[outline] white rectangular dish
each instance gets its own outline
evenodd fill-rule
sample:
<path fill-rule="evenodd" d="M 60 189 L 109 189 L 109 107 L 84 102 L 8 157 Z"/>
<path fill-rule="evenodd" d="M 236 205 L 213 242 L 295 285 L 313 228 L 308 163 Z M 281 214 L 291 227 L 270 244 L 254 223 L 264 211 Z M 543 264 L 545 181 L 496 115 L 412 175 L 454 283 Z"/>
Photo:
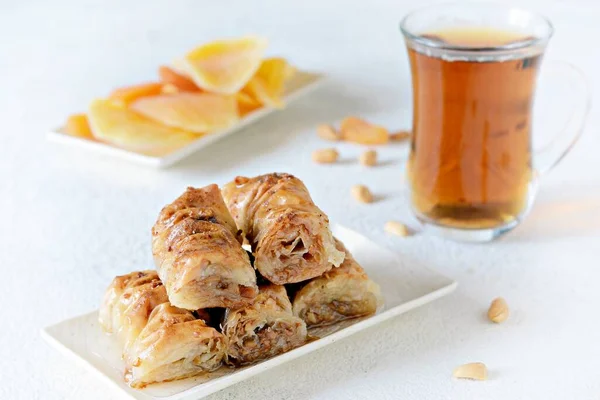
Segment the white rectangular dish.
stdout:
<path fill-rule="evenodd" d="M 421 265 L 416 265 L 405 260 L 396 254 L 378 245 L 357 233 L 339 225 L 333 227 L 334 235 L 340 239 L 363 267 L 370 277 L 381 286 L 385 304 L 375 315 L 361 319 L 344 321 L 332 328 L 318 328 L 309 332 L 320 338 L 293 350 L 257 364 L 238 369 L 223 368 L 207 375 L 171 382 L 151 385 L 142 390 L 131 389 L 123 380 L 124 366 L 120 358 L 121 349 L 110 336 L 103 333 L 97 321 L 97 311 L 71 319 L 43 329 L 42 335 L 47 342 L 120 389 L 132 399 L 156 399 L 171 400 L 198 399 L 294 359 L 312 352 L 369 327 L 423 305 L 452 292 L 458 286 L 455 282 Z"/>
<path fill-rule="evenodd" d="M 187 146 L 161 157 L 150 156 L 133 152 L 99 142 L 79 138 L 66 134 L 63 127 L 48 132 L 47 136 L 48 140 L 84 150 L 115 157 L 135 163 L 158 168 L 165 168 L 204 148 L 226 136 L 239 131 L 250 124 L 276 111 L 283 111 L 269 107 L 262 107 L 246 115 L 234 125 L 226 129 L 208 134 L 199 138 Z M 287 82 L 283 98 L 286 105 L 316 89 L 324 80 L 324 76 L 320 74 L 302 71 L 297 71 L 293 78 Z"/>

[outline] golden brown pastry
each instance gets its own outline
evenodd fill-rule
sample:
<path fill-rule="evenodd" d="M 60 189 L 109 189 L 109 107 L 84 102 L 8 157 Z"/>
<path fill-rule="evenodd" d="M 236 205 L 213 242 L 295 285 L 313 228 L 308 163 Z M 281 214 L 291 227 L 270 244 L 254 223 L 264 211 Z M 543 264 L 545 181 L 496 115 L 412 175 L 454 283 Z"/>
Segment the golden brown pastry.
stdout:
<path fill-rule="evenodd" d="M 303 285 L 295 294 L 293 298 L 293 313 L 304 320 L 308 327 L 327 325 L 347 319 L 374 314 L 383 302 L 379 286 L 369 278 L 363 269 L 354 259 L 341 242 L 336 239 L 336 245 L 338 249 L 345 252 L 345 259 L 341 266 L 333 269 Z"/>
<path fill-rule="evenodd" d="M 126 352 L 135 340 L 148 321 L 148 317 L 155 307 L 168 301 L 167 293 L 156 272 L 152 270 L 134 272 L 114 278 L 112 282 L 107 289 L 99 313 L 99 320 L 101 325 L 106 332 L 116 334 Z"/>
<path fill-rule="evenodd" d="M 322 275 L 326 271 L 341 264 L 345 253 L 336 250 L 327 216 L 314 204 L 305 185 L 293 175 L 273 173 L 252 178 L 238 177 L 233 181 L 224 186 L 222 190 L 225 201 L 238 226 L 250 243 L 255 257 L 255 266 L 262 275 L 271 282 L 277 284 L 295 283 Z"/>
<path fill-rule="evenodd" d="M 307 331 L 305 323 L 299 318 L 293 316 L 290 302 L 284 286 L 271 285 L 261 286 L 259 294 L 251 305 L 233 310 L 227 310 L 223 325 L 223 332 L 229 343 L 227 353 L 229 361 L 236 365 L 244 365 L 268 358 L 290 350 L 303 344 L 306 340 Z"/>
<path fill-rule="evenodd" d="M 155 263 L 160 277 L 165 286 L 171 303 L 175 306 L 191 310 L 213 307 L 236 307 L 250 302 L 258 293 L 255 272 L 246 253 L 241 246 L 241 240 L 234 222 L 222 198 L 218 186 L 213 184 L 199 189 L 189 187 L 183 194 L 172 203 L 163 208 L 152 230 L 152 246 Z"/>
<path fill-rule="evenodd" d="M 212 327 L 208 327 L 204 321 L 195 317 L 190 311 L 175 307 L 168 303 L 163 303 L 153 310 L 145 327 L 141 332 L 125 356 L 126 366 L 126 379 L 132 387 L 141 388 L 151 383 L 187 378 L 201 373 L 215 370 L 220 367 L 225 356 L 226 340 L 224 336 Z"/>

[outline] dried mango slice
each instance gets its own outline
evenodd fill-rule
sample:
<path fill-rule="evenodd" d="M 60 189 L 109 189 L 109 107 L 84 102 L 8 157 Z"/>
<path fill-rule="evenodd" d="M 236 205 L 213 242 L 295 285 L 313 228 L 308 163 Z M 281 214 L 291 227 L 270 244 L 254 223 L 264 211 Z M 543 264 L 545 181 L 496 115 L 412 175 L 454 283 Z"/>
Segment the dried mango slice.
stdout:
<path fill-rule="evenodd" d="M 281 58 L 268 58 L 263 61 L 255 74 L 244 88 L 243 91 L 258 100 L 261 104 L 277 108 L 282 108 L 284 104 L 281 98 L 283 94 L 286 80 L 293 75 L 293 70 L 285 59 Z"/>
<path fill-rule="evenodd" d="M 89 123 L 88 119 L 86 114 L 75 114 L 68 117 L 65 127 L 65 132 L 69 135 L 87 139 L 94 139 Z"/>
<path fill-rule="evenodd" d="M 128 105 L 134 101 L 140 98 L 147 96 L 151 96 L 156 95 L 161 93 L 163 83 L 146 83 L 142 84 L 119 88 L 114 90 L 109 96 L 109 98 L 119 104 L 124 105 Z"/>
<path fill-rule="evenodd" d="M 177 87 L 172 84 L 168 83 L 166 84 L 164 84 L 161 89 L 161 94 L 177 94 L 181 92 L 181 90 Z"/>
<path fill-rule="evenodd" d="M 98 99 L 91 103 L 88 115 L 91 128 L 95 138 L 118 147 L 152 156 L 161 156 L 185 146 L 201 136 L 178 129 L 168 127 L 145 117 L 126 107 L 118 104 L 109 99 Z"/>
<path fill-rule="evenodd" d="M 252 96 L 248 94 L 243 91 L 238 92 L 236 95 L 239 113 L 241 117 L 242 117 L 261 107 L 261 103 Z"/>
<path fill-rule="evenodd" d="M 260 66 L 267 43 L 265 39 L 257 37 L 244 37 L 239 39 L 215 41 L 201 46 L 188 53 L 185 58 L 185 70 L 198 87 L 210 92 L 225 94 L 234 94 L 244 87 Z"/>
<path fill-rule="evenodd" d="M 149 118 L 171 127 L 180 128 L 191 132 L 202 133 L 227 128 L 239 120 L 237 101 L 236 96 L 228 96 L 209 93 L 201 93 L 183 92 L 178 94 L 154 96 L 141 98 L 131 104 L 131 109 Z"/>
<path fill-rule="evenodd" d="M 297 71 L 297 68 L 286 62 L 286 67 L 284 71 L 284 76 L 286 81 L 290 80 L 292 78 L 296 75 Z"/>
<path fill-rule="evenodd" d="M 160 66 L 159 69 L 159 75 L 160 79 L 163 84 L 169 84 L 175 87 L 180 91 L 184 91 L 195 92 L 200 91 L 200 88 L 190 79 L 186 76 L 181 74 L 174 70 L 166 66 Z"/>
<path fill-rule="evenodd" d="M 347 141 L 362 144 L 369 145 L 386 144 L 389 140 L 389 133 L 386 128 L 372 124 L 362 119 L 355 117 L 346 117 L 341 123 L 340 131 L 343 139 Z"/>
<path fill-rule="evenodd" d="M 188 71 L 188 67 L 187 62 L 185 58 L 177 58 L 172 61 L 171 66 L 170 66 L 173 71 L 180 75 L 188 78 L 191 79 Z"/>

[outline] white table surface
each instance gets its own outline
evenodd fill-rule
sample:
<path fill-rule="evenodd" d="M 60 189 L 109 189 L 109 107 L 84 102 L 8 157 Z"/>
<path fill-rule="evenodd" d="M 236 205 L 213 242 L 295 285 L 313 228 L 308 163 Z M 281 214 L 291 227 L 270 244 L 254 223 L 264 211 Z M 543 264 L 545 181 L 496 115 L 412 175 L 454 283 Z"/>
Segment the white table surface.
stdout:
<path fill-rule="evenodd" d="M 43 343 L 38 332 L 42 327 L 96 308 L 104 289 L 115 274 L 151 267 L 150 228 L 160 208 L 189 185 L 224 183 L 236 175 L 288 170 L 304 180 L 318 203 L 332 218 L 415 260 L 421 261 L 459 281 L 459 289 L 451 296 L 268 373 L 215 394 L 210 399 L 563 399 L 600 399 L 600 118 L 593 110 L 584 137 L 572 153 L 544 181 L 533 213 L 519 228 L 503 240 L 487 245 L 459 244 L 420 235 L 404 239 L 388 237 L 381 228 L 391 218 L 414 224 L 408 212 L 403 167 L 407 150 L 404 144 L 380 149 L 384 166 L 366 170 L 353 161 L 360 151 L 359 146 L 339 145 L 344 163 L 319 167 L 310 161 L 310 151 L 327 145 L 315 138 L 314 125 L 355 114 L 398 128 L 410 126 L 409 83 L 406 54 L 396 26 L 402 15 L 422 2 L 373 0 L 365 1 L 136 1 L 100 1 L 2 2 L 0 8 L 0 113 L 3 123 L 0 146 L 0 208 L 3 212 L 0 234 L 1 271 L 3 279 L 0 339 L 0 399 L 118 399 L 120 395 Z M 270 37 L 270 53 L 284 55 L 300 67 L 327 72 L 332 80 L 321 90 L 280 113 L 218 143 L 169 170 L 159 171 L 73 151 L 44 141 L 44 132 L 113 87 L 155 78 L 156 67 L 204 40 L 254 32 Z M 557 30 L 547 58 L 567 59 L 583 68 L 598 94 L 600 7 L 594 0 L 527 2 L 553 19 Z M 473 360 L 487 363 L 491 380 L 484 382 L 458 381 L 451 378 L 453 367 Z M 491 298 L 504 295 L 511 307 L 512 317 L 503 325 L 489 324 L 483 316 Z M 358 205 L 352 200 L 348 188 L 357 183 L 367 183 L 381 199 L 373 205 Z M 570 99 L 555 99 L 566 108 Z"/>

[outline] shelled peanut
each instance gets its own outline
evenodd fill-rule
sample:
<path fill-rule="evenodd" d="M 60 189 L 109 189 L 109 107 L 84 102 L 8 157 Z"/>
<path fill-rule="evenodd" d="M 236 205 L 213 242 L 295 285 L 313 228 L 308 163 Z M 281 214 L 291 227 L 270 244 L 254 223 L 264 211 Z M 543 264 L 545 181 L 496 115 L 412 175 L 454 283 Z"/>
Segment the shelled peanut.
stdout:
<path fill-rule="evenodd" d="M 398 142 L 410 138 L 411 133 L 406 130 L 391 132 L 385 127 L 370 123 L 364 119 L 354 116 L 350 116 L 345 118 L 341 121 L 339 131 L 333 125 L 323 124 L 319 125 L 316 130 L 319 137 L 326 140 L 333 141 L 344 141 L 366 145 L 384 145 L 392 141 Z"/>

